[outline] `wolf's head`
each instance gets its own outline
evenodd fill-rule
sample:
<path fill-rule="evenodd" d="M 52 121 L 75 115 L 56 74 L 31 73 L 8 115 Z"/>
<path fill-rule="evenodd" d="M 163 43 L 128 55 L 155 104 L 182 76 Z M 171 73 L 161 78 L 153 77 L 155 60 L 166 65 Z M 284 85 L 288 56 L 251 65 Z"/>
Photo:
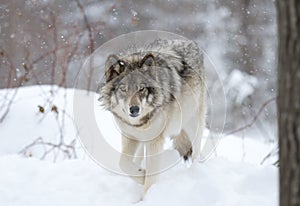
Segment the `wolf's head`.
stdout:
<path fill-rule="evenodd" d="M 151 116 L 155 111 L 162 104 L 163 98 L 156 80 L 156 60 L 153 54 L 149 53 L 140 58 L 141 55 L 132 55 L 128 57 L 120 58 L 115 55 L 110 55 L 107 59 L 105 67 L 106 67 L 105 76 L 105 83 L 101 91 L 101 96 L 100 100 L 105 107 L 116 115 L 129 123 L 137 124 Z"/>

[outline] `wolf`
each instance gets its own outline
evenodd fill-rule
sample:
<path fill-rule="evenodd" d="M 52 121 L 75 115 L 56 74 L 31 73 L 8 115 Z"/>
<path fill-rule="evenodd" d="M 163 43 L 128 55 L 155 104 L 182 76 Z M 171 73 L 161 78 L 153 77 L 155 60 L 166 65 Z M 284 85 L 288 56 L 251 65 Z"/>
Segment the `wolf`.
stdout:
<path fill-rule="evenodd" d="M 163 152 L 165 138 L 172 138 L 174 147 L 184 160 L 190 160 L 195 161 L 200 155 L 202 134 L 205 124 L 206 100 L 205 77 L 204 71 L 203 54 L 199 49 L 195 42 L 188 40 L 168 40 L 156 39 L 155 41 L 140 48 L 135 47 L 129 48 L 116 54 L 109 54 L 105 63 L 105 69 L 104 82 L 100 87 L 100 96 L 99 100 L 104 108 L 110 111 L 114 116 L 122 134 L 122 153 L 119 163 L 121 169 L 132 177 L 137 182 L 144 185 L 145 194 L 149 187 L 156 181 L 160 167 L 160 159 L 152 157 Z M 142 165 L 144 160 L 144 168 Z"/>

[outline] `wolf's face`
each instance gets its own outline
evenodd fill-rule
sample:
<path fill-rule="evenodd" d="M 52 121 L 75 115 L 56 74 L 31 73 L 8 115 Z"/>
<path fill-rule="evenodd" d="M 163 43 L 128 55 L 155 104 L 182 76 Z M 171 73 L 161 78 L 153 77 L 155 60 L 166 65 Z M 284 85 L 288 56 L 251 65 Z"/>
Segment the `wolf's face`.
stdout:
<path fill-rule="evenodd" d="M 117 86 L 115 94 L 112 100 L 114 103 L 118 103 L 121 108 L 122 112 L 127 116 L 133 118 L 142 117 L 146 115 L 154 109 L 152 104 L 154 99 L 153 86 L 148 78 L 152 78 L 147 75 L 143 74 L 139 71 L 133 71 L 128 74 L 121 80 Z"/>
<path fill-rule="evenodd" d="M 106 82 L 102 90 L 102 101 L 109 110 L 130 123 L 137 124 L 142 120 L 150 117 L 157 107 L 162 104 L 162 98 L 156 81 L 155 70 L 155 61 L 152 54 L 148 54 L 141 60 L 137 60 L 133 58 L 129 59 L 121 59 L 114 55 L 109 56 L 106 63 L 106 70 L 105 74 Z"/>

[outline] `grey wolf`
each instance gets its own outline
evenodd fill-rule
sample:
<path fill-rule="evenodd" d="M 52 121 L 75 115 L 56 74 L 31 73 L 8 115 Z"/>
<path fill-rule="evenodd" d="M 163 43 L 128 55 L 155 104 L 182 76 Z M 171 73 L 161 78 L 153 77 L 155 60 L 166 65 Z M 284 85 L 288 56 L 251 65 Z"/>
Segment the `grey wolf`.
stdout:
<path fill-rule="evenodd" d="M 158 39 L 153 42 L 141 48 L 131 48 L 118 54 L 111 54 L 107 57 L 105 65 L 105 80 L 103 84 L 100 88 L 100 97 L 99 99 L 103 106 L 113 114 L 122 132 L 122 153 L 119 164 L 121 169 L 131 176 L 137 182 L 144 185 L 145 191 L 154 183 L 159 171 L 160 163 L 159 159 L 151 159 L 151 156 L 162 152 L 165 138 L 170 137 L 173 139 L 174 147 L 185 160 L 190 159 L 194 162 L 200 155 L 201 139 L 205 121 L 206 104 L 204 67 L 203 60 L 203 55 L 197 46 L 193 41 L 185 40 L 164 40 Z M 143 160 L 145 160 L 145 165 L 143 169 L 142 165 Z"/>

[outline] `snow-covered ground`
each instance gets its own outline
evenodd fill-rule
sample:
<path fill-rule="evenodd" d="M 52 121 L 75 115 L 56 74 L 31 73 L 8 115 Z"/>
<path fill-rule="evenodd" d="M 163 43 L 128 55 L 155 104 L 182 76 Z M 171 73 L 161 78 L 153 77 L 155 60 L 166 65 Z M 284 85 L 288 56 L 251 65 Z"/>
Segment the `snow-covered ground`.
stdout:
<path fill-rule="evenodd" d="M 159 181 L 150 188 L 144 200 L 139 202 L 143 188 L 128 178 L 112 173 L 100 167 L 85 155 L 79 145 L 75 145 L 78 158 L 70 160 L 64 159 L 64 155 L 55 151 L 51 153 L 43 160 L 39 159 L 46 146 L 40 145 L 29 148 L 25 154 L 31 158 L 18 154 L 24 147 L 38 138 L 58 144 L 62 133 L 64 137 L 64 142 L 68 144 L 75 138 L 77 133 L 72 120 L 72 112 L 73 90 L 66 90 L 48 86 L 35 86 L 31 87 L 20 88 L 7 116 L 0 125 L 0 205 L 13 206 L 67 205 L 78 206 L 86 205 L 90 206 L 97 205 L 163 205 L 248 206 L 278 206 L 278 169 L 267 162 L 261 166 L 262 160 L 274 146 L 246 136 L 242 138 L 234 136 L 227 136 L 221 140 L 215 153 L 204 163 L 195 163 L 190 166 L 180 163 L 162 174 Z M 4 112 L 9 100 L 16 90 L 0 90 L 0 118 Z M 103 119 L 108 124 L 110 129 L 113 125 L 104 114 Z M 118 148 L 118 140 L 109 142 Z M 58 114 L 53 110 L 53 106 L 57 107 Z M 40 107 L 44 108 L 44 112 L 40 112 Z M 65 111 L 65 118 L 61 117 Z M 52 161 L 55 156 L 57 161 Z M 107 136 L 110 130 L 106 130 Z"/>

